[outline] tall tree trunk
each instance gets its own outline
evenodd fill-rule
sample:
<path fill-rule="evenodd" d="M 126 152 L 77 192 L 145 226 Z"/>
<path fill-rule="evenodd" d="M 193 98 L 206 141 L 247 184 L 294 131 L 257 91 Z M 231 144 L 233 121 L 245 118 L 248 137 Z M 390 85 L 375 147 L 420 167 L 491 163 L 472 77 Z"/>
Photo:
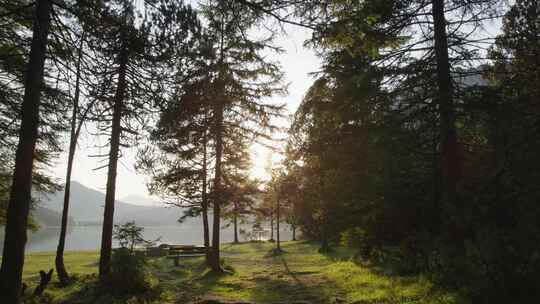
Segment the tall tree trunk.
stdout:
<path fill-rule="evenodd" d="M 84 31 L 81 38 L 81 43 L 78 50 L 78 59 L 76 69 L 76 78 L 75 91 L 73 103 L 73 108 L 71 121 L 70 140 L 66 176 L 61 224 L 61 229 L 56 254 L 55 263 L 57 275 L 62 286 L 63 285 L 67 285 L 69 281 L 69 276 L 66 270 L 63 257 L 64 257 L 64 253 L 66 236 L 69 210 L 71 177 L 78 136 L 80 132 L 80 128 L 82 125 L 83 119 L 82 117 L 78 127 L 77 124 L 77 118 L 79 107 L 81 68 L 81 63 L 83 54 L 82 49 L 84 41 Z"/>
<path fill-rule="evenodd" d="M 202 206 L 203 228 L 203 232 L 204 244 L 206 252 L 206 260 L 207 264 L 209 263 L 210 245 L 209 231 L 208 212 L 207 184 L 208 180 L 207 179 L 208 174 L 207 165 L 207 134 L 205 129 L 203 137 L 203 169 L 202 167 L 203 174 L 202 179 L 203 177 L 202 184 Z"/>
<path fill-rule="evenodd" d="M 220 209 L 222 201 L 221 194 L 222 165 L 223 135 L 223 100 L 216 103 L 215 112 L 215 130 L 216 134 L 215 155 L 215 165 L 214 188 L 213 213 L 212 251 L 210 266 L 213 271 L 220 272 L 222 271 L 220 263 Z"/>
<path fill-rule="evenodd" d="M 320 151 L 319 158 L 320 161 L 319 166 L 319 172 L 318 176 L 320 201 L 321 211 L 319 226 L 321 237 L 321 246 L 319 252 L 325 253 L 330 251 L 330 248 L 328 240 L 328 235 L 327 228 L 329 219 L 328 216 L 329 212 L 327 211 L 328 207 L 326 203 L 328 201 L 328 197 L 325 185 L 324 174 L 327 168 L 322 166 L 324 157 L 326 156 L 324 152 L 323 147 L 321 143 L 319 143 L 319 147 Z"/>
<path fill-rule="evenodd" d="M 219 74 L 217 86 L 220 91 L 217 95 L 216 101 L 214 105 L 214 114 L 215 150 L 214 186 L 213 193 L 213 212 L 212 251 L 210 265 L 211 269 L 216 272 L 222 272 L 220 261 L 220 210 L 222 202 L 222 180 L 222 164 L 223 142 L 223 128 L 225 97 L 225 87 L 222 70 L 225 61 L 224 54 L 224 39 L 225 31 L 222 24 L 220 28 L 220 45 Z"/>
<path fill-rule="evenodd" d="M 115 192 L 117 172 L 117 168 L 121 134 L 121 121 L 124 97 L 126 88 L 126 74 L 128 59 L 128 51 L 124 45 L 119 57 L 120 62 L 117 89 L 115 96 L 114 101 L 110 146 L 108 170 L 106 189 L 105 203 L 103 224 L 99 268 L 99 274 L 102 279 L 110 273 L 110 265 L 112 246 L 112 237 L 114 217 Z"/>
<path fill-rule="evenodd" d="M 5 235 L 2 260 L 0 271 L 0 295 L 2 303 L 11 304 L 19 303 L 20 299 L 22 282 L 22 273 L 24 262 L 25 246 L 27 239 L 27 224 L 31 199 L 32 176 L 35 148 L 38 136 L 40 97 L 43 83 L 44 67 L 52 4 L 50 0 L 41 0 L 36 3 L 32 40 L 29 60 L 25 77 L 25 89 L 22 107 L 21 124 L 19 132 L 19 140 L 16 152 L 15 165 L 5 228 Z"/>
<path fill-rule="evenodd" d="M 270 229 L 271 227 L 270 232 L 270 241 L 273 241 L 274 239 L 274 216 L 273 212 L 271 212 L 270 217 Z"/>
<path fill-rule="evenodd" d="M 322 220 L 319 225 L 320 225 L 321 241 L 321 248 L 318 250 L 323 253 L 327 253 L 332 251 L 332 248 L 330 247 L 329 230 L 330 226 L 328 213 L 329 214 L 330 213 L 327 208 L 323 208 L 322 211 L 323 211 Z"/>
<path fill-rule="evenodd" d="M 234 204 L 233 220 L 234 232 L 234 242 L 235 244 L 239 243 L 238 232 L 238 206 L 236 201 Z"/>
<path fill-rule="evenodd" d="M 453 89 L 449 62 L 447 34 L 446 30 L 445 7 L 444 0 L 432 0 L 432 10 L 434 25 L 434 42 L 437 71 L 438 97 L 440 121 L 441 174 L 442 182 L 441 196 L 443 204 L 453 204 L 456 198 L 457 184 L 458 177 L 455 170 L 461 166 L 459 162 L 458 154 L 457 137 L 455 125 L 455 119 L 453 99 Z"/>
<path fill-rule="evenodd" d="M 507 161 L 509 142 L 508 138 L 509 134 L 507 132 L 511 129 L 505 118 L 506 114 L 502 105 L 498 105 L 495 111 L 493 124 L 494 134 L 493 140 L 494 144 L 496 169 L 495 181 L 495 196 L 492 202 L 496 205 L 495 212 L 495 216 L 497 227 L 504 227 L 508 225 L 507 219 L 509 214 L 511 214 L 507 208 L 508 205 L 501 199 L 505 193 L 505 188 L 503 182 L 504 174 Z"/>
<path fill-rule="evenodd" d="M 319 252 L 326 253 L 330 251 L 330 246 L 328 242 L 326 231 L 327 230 L 323 228 L 322 230 L 321 237 L 321 246 L 319 250 Z"/>
<path fill-rule="evenodd" d="M 327 253 L 331 251 L 331 250 L 328 238 L 328 230 L 327 232 L 328 226 L 328 222 L 327 217 L 328 211 L 327 213 L 326 208 L 323 209 L 324 213 L 322 217 L 323 219 L 320 223 L 321 242 L 321 246 L 319 250 L 319 252 L 323 253 Z"/>
<path fill-rule="evenodd" d="M 278 251 L 281 251 L 280 240 L 280 204 L 279 197 L 276 201 L 276 247 Z"/>

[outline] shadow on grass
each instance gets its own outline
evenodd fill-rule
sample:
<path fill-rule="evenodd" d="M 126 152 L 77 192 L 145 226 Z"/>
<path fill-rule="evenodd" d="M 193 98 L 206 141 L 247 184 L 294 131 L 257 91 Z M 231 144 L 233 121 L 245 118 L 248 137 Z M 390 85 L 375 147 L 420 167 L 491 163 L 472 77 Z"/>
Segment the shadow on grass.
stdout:
<path fill-rule="evenodd" d="M 247 270 L 236 273 L 217 274 L 207 269 L 202 271 L 199 267 L 190 281 L 184 281 L 184 288 L 188 286 L 192 293 L 192 299 L 201 298 L 210 298 L 214 303 L 233 301 L 249 301 L 255 303 L 332 303 L 332 297 L 327 294 L 329 283 L 311 276 L 317 272 L 301 271 L 296 272 L 292 270 L 287 260 L 287 253 L 268 257 L 276 262 L 264 266 L 254 265 Z"/>
<path fill-rule="evenodd" d="M 333 261 L 349 261 L 358 262 L 357 256 L 353 250 L 340 246 L 333 246 L 328 249 L 324 251 L 318 250 L 318 253 L 328 258 Z M 315 242 L 311 244 L 316 244 L 320 247 L 319 243 Z"/>
<path fill-rule="evenodd" d="M 283 257 L 281 257 L 281 261 L 284 266 L 285 269 L 288 275 L 299 285 L 304 285 L 299 279 L 297 275 L 299 274 L 291 271 L 289 267 L 285 258 Z"/>
<path fill-rule="evenodd" d="M 220 277 L 214 276 L 208 276 L 204 278 L 205 285 L 199 290 L 201 295 L 213 295 L 214 297 L 223 298 L 224 301 L 237 300 L 248 301 L 256 303 L 273 303 L 277 302 L 288 303 L 293 303 L 290 301 L 303 301 L 311 303 L 321 303 L 324 296 L 316 286 L 309 287 L 298 280 L 298 278 L 291 280 L 274 276 L 252 278 L 248 282 L 239 280 L 235 281 L 222 281 Z"/>
<path fill-rule="evenodd" d="M 377 258 L 362 258 L 356 251 L 342 247 L 333 247 L 331 251 L 324 253 L 318 252 L 333 261 L 341 261 L 350 262 L 359 267 L 365 269 L 375 278 L 379 277 L 382 281 L 387 280 L 389 284 L 374 285 L 376 290 L 382 293 L 387 293 L 386 299 L 381 299 L 376 303 L 453 303 L 455 294 L 450 290 L 432 283 L 428 274 L 413 270 L 396 254 L 395 250 L 391 250 L 386 251 L 384 256 Z M 362 288 L 368 289 L 372 283 L 366 282 Z"/>
<path fill-rule="evenodd" d="M 329 303 L 336 302 L 336 299 L 343 293 L 331 282 L 321 279 L 313 279 L 320 272 L 316 271 L 293 271 L 287 261 L 287 254 L 281 254 L 279 258 L 288 277 L 289 277 L 293 280 L 288 282 L 292 284 L 290 284 L 296 292 L 296 297 L 291 300 L 313 301 L 317 303 Z M 328 294 L 328 290 L 332 290 L 331 294 Z"/>
<path fill-rule="evenodd" d="M 418 272 L 410 271 L 406 264 L 396 255 L 395 251 L 389 250 L 382 253 L 386 253 L 384 256 L 376 258 L 362 258 L 357 250 L 341 246 L 332 246 L 329 251 L 318 251 L 318 253 L 324 256 L 333 262 L 351 262 L 358 266 L 368 269 L 375 274 L 383 276 L 396 276 L 404 279 L 409 277 L 416 278 L 419 274 Z M 315 246 L 320 246 L 319 242 L 309 242 L 310 245 Z"/>
<path fill-rule="evenodd" d="M 348 261 L 365 268 L 368 268 L 375 273 L 379 275 L 398 275 L 402 276 L 417 275 L 417 273 L 407 273 L 402 270 L 402 266 L 396 255 L 389 251 L 383 258 L 362 258 L 357 250 L 352 249 L 341 246 L 332 246 L 329 251 L 319 251 L 320 254 L 328 258 L 332 261 Z M 312 245 L 318 244 L 317 242 L 313 242 Z"/>
<path fill-rule="evenodd" d="M 282 249 L 273 248 L 271 249 L 262 257 L 266 258 L 279 257 L 286 253 L 287 252 Z"/>

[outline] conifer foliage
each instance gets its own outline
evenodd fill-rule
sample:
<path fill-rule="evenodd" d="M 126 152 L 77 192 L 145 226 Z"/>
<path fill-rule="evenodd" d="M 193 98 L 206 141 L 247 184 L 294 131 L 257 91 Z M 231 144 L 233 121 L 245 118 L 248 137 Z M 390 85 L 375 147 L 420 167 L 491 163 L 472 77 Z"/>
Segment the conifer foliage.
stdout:
<path fill-rule="evenodd" d="M 105 143 L 108 152 L 96 156 L 107 173 L 99 267 L 101 283 L 122 282 L 122 274 L 111 281 L 111 259 L 118 164 L 126 148 L 138 149 L 136 169 L 150 176 L 148 190 L 169 204 L 184 208 L 178 220 L 201 215 L 207 265 L 215 272 L 222 272 L 220 230 L 225 226 L 234 226 L 234 243 L 239 242 L 240 226 L 257 215 L 267 221 L 276 240 L 276 253 L 282 253 L 280 228 L 285 222 L 305 238 L 318 240 L 325 254 L 342 245 L 358 250 L 358 258 L 382 263 L 402 274 L 428 273 L 435 284 L 454 289 L 475 303 L 532 303 L 540 298 L 537 283 L 540 272 L 540 194 L 540 154 L 540 5 L 534 0 L 501 1 L 497 0 L 333 0 L 311 1 L 281 0 L 217 0 L 195 1 L 161 0 L 0 0 L 0 222 L 6 229 L 0 273 L 0 303 L 20 303 L 27 229 L 36 227 L 31 215 L 38 193 L 59 190 L 56 182 L 48 173 L 48 166 L 62 150 L 61 135 L 68 133 L 66 182 L 60 235 L 56 257 L 56 269 L 62 287 L 71 283 L 64 260 L 70 202 L 70 183 L 79 134 L 84 133 Z M 322 64 L 292 117 L 287 141 L 282 161 L 265 184 L 252 177 L 251 149 L 255 143 L 268 145 L 281 130 L 277 125 L 285 121 L 283 104 L 276 99 L 286 92 L 281 65 L 270 59 L 282 52 L 274 43 L 284 24 L 305 28 L 311 33 L 305 44 L 315 50 Z M 132 257 L 143 230 L 127 225 L 134 233 L 128 257 Z M 493 30 L 493 21 L 502 21 L 502 28 Z"/>

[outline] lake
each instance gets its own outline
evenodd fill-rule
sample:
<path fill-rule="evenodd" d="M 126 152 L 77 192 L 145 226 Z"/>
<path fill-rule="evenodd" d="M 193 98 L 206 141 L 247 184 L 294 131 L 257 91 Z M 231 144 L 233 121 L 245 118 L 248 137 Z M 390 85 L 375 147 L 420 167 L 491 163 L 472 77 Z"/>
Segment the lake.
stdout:
<path fill-rule="evenodd" d="M 198 227 L 190 225 L 180 225 L 144 227 L 144 238 L 148 240 L 153 240 L 161 236 L 161 243 L 203 245 L 202 227 Z M 83 250 L 99 250 L 101 242 L 101 226 L 75 226 L 69 229 L 66 241 L 66 251 Z M 43 228 L 35 232 L 30 232 L 28 241 L 26 247 L 26 252 L 56 251 L 60 229 L 58 228 Z M 230 227 L 221 230 L 221 239 L 222 243 L 233 242 L 233 229 Z M 281 231 L 281 239 L 285 241 L 292 239 L 292 232 L 283 224 L 284 228 Z M 3 247 L 3 239 L 4 227 L 0 227 L 0 251 Z M 241 240 L 246 240 L 241 233 L 239 236 Z M 118 246 L 115 242 L 112 246 Z M 243 228 L 249 229 L 247 226 Z"/>

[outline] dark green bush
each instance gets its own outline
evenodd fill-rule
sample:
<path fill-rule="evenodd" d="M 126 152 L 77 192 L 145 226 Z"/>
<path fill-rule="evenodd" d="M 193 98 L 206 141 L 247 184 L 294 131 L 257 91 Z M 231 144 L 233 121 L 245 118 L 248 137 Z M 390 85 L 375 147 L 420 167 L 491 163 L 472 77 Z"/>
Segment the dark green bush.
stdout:
<path fill-rule="evenodd" d="M 141 294 L 147 292 L 151 289 L 151 276 L 145 269 L 146 263 L 146 259 L 143 255 L 138 255 L 125 248 L 119 248 L 113 252 L 111 263 L 111 271 L 108 282 L 113 294 L 117 295 L 136 294 Z"/>
<path fill-rule="evenodd" d="M 355 227 L 345 230 L 341 235 L 341 244 L 347 247 L 354 248 L 358 250 L 358 254 L 361 258 L 366 259 L 371 258 L 372 250 L 372 244 L 365 230 L 359 227 Z"/>

